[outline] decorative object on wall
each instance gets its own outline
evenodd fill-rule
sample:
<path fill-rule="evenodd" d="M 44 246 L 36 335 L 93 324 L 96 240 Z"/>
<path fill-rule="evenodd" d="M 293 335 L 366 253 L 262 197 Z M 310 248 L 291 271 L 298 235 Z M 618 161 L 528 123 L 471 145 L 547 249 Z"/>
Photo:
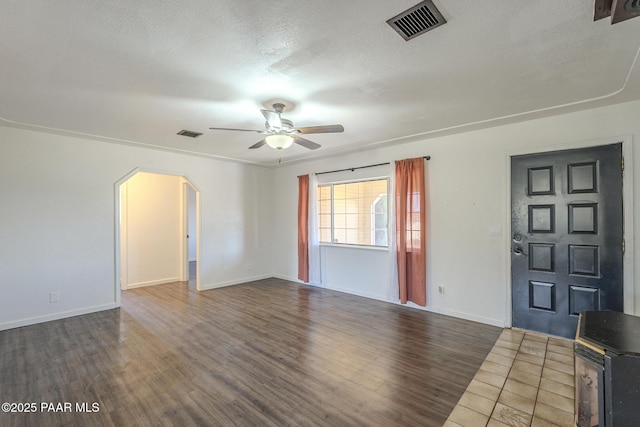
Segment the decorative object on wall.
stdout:
<path fill-rule="evenodd" d="M 295 128 L 292 121 L 281 117 L 285 105 L 281 103 L 273 103 L 273 110 L 260 109 L 266 120 L 265 125 L 265 130 L 257 130 L 230 128 L 210 127 L 211 130 L 220 130 L 241 131 L 256 132 L 267 136 L 261 140 L 248 148 L 251 149 L 256 149 L 261 147 L 266 144 L 275 149 L 280 150 L 288 148 L 294 143 L 311 150 L 319 149 L 321 145 L 301 137 L 302 134 L 340 133 L 344 131 L 344 127 L 339 124 L 303 127 Z"/>

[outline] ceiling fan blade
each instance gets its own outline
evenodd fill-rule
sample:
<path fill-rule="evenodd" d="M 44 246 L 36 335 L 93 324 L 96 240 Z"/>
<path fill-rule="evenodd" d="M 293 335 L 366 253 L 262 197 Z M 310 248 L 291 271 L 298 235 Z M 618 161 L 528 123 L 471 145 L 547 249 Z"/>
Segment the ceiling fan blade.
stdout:
<path fill-rule="evenodd" d="M 264 139 L 263 139 L 262 140 L 253 145 L 248 148 L 251 149 L 256 149 L 261 147 L 266 144 L 266 140 Z"/>
<path fill-rule="evenodd" d="M 306 139 L 298 136 L 294 136 L 294 143 L 295 143 L 304 147 L 308 149 L 313 150 L 317 149 L 321 147 L 321 145 Z"/>
<path fill-rule="evenodd" d="M 264 132 L 261 130 L 241 129 L 235 128 L 225 128 L 213 127 L 208 128 L 211 130 L 218 130 L 235 131 L 258 132 L 256 133 Z"/>
<path fill-rule="evenodd" d="M 282 127 L 282 123 L 280 117 L 280 115 L 276 112 L 269 110 L 263 109 L 259 110 L 261 111 L 266 120 L 270 127 L 274 128 L 278 128 L 278 129 Z"/>
<path fill-rule="evenodd" d="M 338 123 L 333 125 L 325 125 L 317 126 L 301 127 L 296 129 L 302 134 L 308 134 L 331 133 L 339 133 L 344 131 L 344 127 Z"/>

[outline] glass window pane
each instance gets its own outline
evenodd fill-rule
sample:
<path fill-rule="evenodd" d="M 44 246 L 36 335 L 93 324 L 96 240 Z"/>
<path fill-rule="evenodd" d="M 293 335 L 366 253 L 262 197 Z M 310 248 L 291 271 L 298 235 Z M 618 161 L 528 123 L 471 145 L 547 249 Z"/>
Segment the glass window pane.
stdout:
<path fill-rule="evenodd" d="M 346 243 L 346 230 L 344 229 L 336 229 L 338 228 L 334 229 L 334 243 Z"/>
<path fill-rule="evenodd" d="M 318 207 L 318 212 L 323 214 L 326 213 L 330 214 L 331 212 L 331 200 L 323 200 L 319 202 Z"/>
<path fill-rule="evenodd" d="M 348 199 L 346 200 L 345 201 L 345 208 L 347 213 L 353 213 L 357 214 L 359 211 L 359 204 L 358 199 Z"/>
<path fill-rule="evenodd" d="M 319 214 L 319 219 L 318 224 L 320 228 L 331 228 L 331 215 L 329 214 L 321 214 L 320 216 Z"/>
<path fill-rule="evenodd" d="M 320 228 L 319 233 L 319 241 L 321 242 L 330 243 L 331 241 L 331 229 L 329 228 Z"/>
<path fill-rule="evenodd" d="M 357 229 L 359 224 L 358 218 L 358 214 L 347 214 L 346 217 L 346 227 L 348 228 L 352 228 Z"/>
<path fill-rule="evenodd" d="M 322 242 L 329 242 L 331 238 L 331 227 L 334 226 L 333 235 L 334 243 L 387 246 L 388 239 L 387 232 L 387 224 L 388 208 L 387 203 L 388 179 L 381 179 L 320 186 L 318 193 L 318 221 Z"/>
<path fill-rule="evenodd" d="M 358 230 L 356 229 L 347 229 L 346 232 L 346 243 L 351 244 L 359 244 L 358 237 Z"/>
<path fill-rule="evenodd" d="M 334 200 L 334 212 L 336 215 L 339 214 L 344 214 L 346 211 L 346 203 L 348 203 L 344 200 Z"/>
<path fill-rule="evenodd" d="M 382 246 L 388 246 L 387 231 L 386 229 L 383 230 L 376 230 L 375 233 L 375 245 Z"/>
<path fill-rule="evenodd" d="M 321 200 L 330 200 L 331 198 L 331 186 L 319 186 L 318 189 L 318 199 Z"/>
<path fill-rule="evenodd" d="M 359 183 L 353 183 L 351 184 L 346 184 L 345 187 L 345 198 L 350 199 L 357 199 L 358 197 L 358 191 Z"/>

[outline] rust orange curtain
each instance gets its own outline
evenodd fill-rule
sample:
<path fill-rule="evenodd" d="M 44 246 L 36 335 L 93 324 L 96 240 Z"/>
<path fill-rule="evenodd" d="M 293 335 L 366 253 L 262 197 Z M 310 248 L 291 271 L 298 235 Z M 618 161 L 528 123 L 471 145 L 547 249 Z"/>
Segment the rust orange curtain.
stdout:
<path fill-rule="evenodd" d="M 305 282 L 309 282 L 309 247 L 308 243 L 309 239 L 308 221 L 309 209 L 309 175 L 298 176 L 299 191 L 298 196 L 298 279 Z"/>
<path fill-rule="evenodd" d="M 426 240 L 425 225 L 426 221 L 425 208 L 425 171 L 424 158 L 419 158 L 396 161 L 395 173 L 396 219 L 396 234 L 398 281 L 400 302 L 404 304 L 410 301 L 422 306 L 426 306 Z"/>

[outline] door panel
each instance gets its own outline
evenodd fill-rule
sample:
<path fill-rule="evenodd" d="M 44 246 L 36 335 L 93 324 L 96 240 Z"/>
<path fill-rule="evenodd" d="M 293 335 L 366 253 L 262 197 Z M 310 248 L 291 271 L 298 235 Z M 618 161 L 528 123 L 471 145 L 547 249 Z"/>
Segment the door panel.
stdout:
<path fill-rule="evenodd" d="M 571 338 L 575 336 L 579 312 L 586 310 L 623 310 L 622 237 L 622 144 L 604 146 L 511 157 L 512 231 L 512 292 L 513 326 Z"/>

